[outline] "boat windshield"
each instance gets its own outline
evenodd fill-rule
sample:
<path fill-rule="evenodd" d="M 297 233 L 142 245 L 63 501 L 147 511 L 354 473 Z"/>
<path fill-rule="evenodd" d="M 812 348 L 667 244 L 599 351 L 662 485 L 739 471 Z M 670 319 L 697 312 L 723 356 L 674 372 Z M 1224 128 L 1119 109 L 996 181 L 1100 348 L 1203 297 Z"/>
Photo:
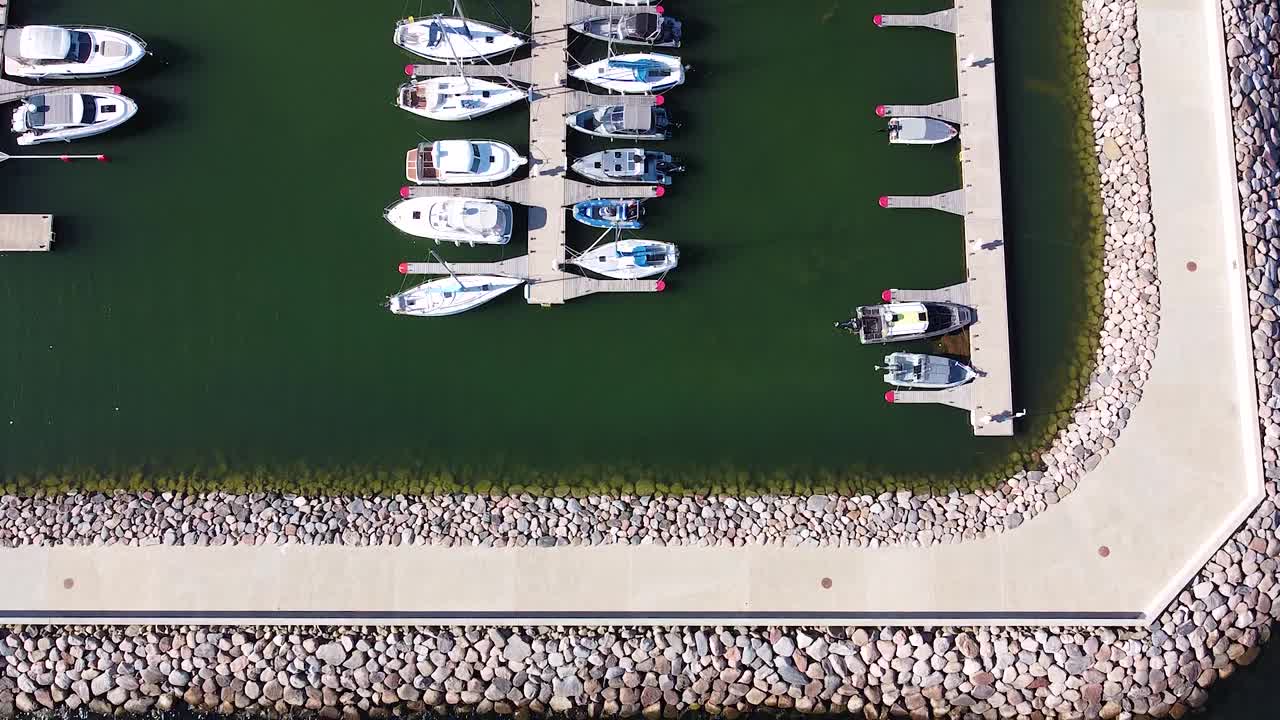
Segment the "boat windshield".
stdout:
<path fill-rule="evenodd" d="M 480 149 L 478 145 L 473 143 L 472 146 L 472 154 L 471 171 L 474 173 L 480 173 L 482 162 Z"/>
<path fill-rule="evenodd" d="M 92 53 L 94 44 L 92 38 L 88 33 L 77 31 L 71 31 L 71 44 L 67 59 L 78 63 L 83 63 L 88 61 Z"/>

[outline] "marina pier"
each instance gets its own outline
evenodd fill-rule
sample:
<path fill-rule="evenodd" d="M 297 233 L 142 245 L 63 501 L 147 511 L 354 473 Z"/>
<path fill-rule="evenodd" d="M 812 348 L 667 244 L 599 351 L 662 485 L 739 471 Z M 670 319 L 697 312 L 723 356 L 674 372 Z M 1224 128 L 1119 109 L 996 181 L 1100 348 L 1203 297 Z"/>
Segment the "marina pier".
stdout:
<path fill-rule="evenodd" d="M 602 280 L 565 272 L 567 208 L 581 201 L 600 198 L 641 199 L 661 197 L 666 190 L 660 186 L 638 185 L 597 186 L 569 179 L 566 115 L 592 104 L 630 105 L 647 108 L 662 102 L 661 96 L 596 95 L 568 88 L 570 23 L 585 17 L 634 13 L 634 8 L 594 6 L 572 0 L 546 0 L 533 3 L 530 58 L 499 64 L 482 63 L 465 68 L 468 74 L 478 77 L 501 77 L 529 85 L 529 119 L 530 167 L 527 179 L 494 186 L 406 187 L 401 192 L 402 198 L 443 195 L 488 198 L 517 203 L 529 209 L 528 255 L 494 263 L 415 263 L 402 263 L 400 270 L 406 274 L 444 274 L 453 271 L 514 276 L 526 280 L 525 297 L 530 304 L 548 306 L 586 295 L 602 292 L 658 292 L 665 288 L 663 280 Z M 449 65 L 406 65 L 406 74 L 418 77 L 451 76 L 459 71 Z"/>
<path fill-rule="evenodd" d="M 978 376 L 968 385 L 942 392 L 900 391 L 887 396 L 894 403 L 939 403 L 967 410 L 976 436 L 1012 436 L 1016 411 L 1013 405 L 1009 334 L 999 128 L 992 0 L 968 0 L 952 9 L 926 15 L 878 15 L 873 19 L 879 27 L 917 27 L 955 34 L 959 98 L 926 105 L 880 105 L 875 111 L 882 117 L 904 116 L 929 117 L 959 125 L 963 187 L 955 191 L 925 196 L 881 196 L 879 203 L 884 208 L 928 208 L 963 216 L 966 275 L 963 283 L 936 291 L 885 291 L 893 300 L 949 300 L 973 307 L 977 321 L 969 328 L 971 363 Z"/>
<path fill-rule="evenodd" d="M 0 252 L 15 252 L 50 251 L 54 239 L 53 226 L 53 216 L 48 214 L 0 214 Z M 32 95 L 83 92 L 119 93 L 119 86 L 79 86 L 69 85 L 43 86 L 29 85 L 0 77 L 0 104 L 18 102 Z M 0 49 L 11 37 L 8 28 L 9 0 L 0 0 Z"/>

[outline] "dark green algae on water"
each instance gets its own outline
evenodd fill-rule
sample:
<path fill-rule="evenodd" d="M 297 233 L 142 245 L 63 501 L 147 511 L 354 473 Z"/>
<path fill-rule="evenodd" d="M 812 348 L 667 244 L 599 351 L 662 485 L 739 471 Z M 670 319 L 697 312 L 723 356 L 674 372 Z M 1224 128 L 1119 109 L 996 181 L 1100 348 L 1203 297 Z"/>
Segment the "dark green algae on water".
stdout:
<path fill-rule="evenodd" d="M 963 278 L 960 220 L 940 213 L 883 212 L 878 195 L 941 192 L 959 186 L 958 148 L 889 148 L 872 108 L 881 102 L 933 102 L 956 94 L 953 39 L 929 31 L 875 29 L 870 9 L 831 0 L 668 2 L 668 11 L 685 19 L 690 82 L 668 93 L 668 107 L 682 127 L 664 147 L 690 166 L 667 196 L 650 204 L 644 236 L 678 242 L 683 260 L 660 295 L 596 295 L 553 308 L 528 307 L 515 292 L 475 312 L 440 320 L 393 317 L 381 302 L 407 284 L 396 264 L 426 258 L 430 245 L 401 236 L 379 216 L 402 184 L 402 153 L 422 138 L 494 137 L 526 148 L 527 111 L 516 107 L 467 124 L 433 123 L 399 111 L 390 103 L 408 58 L 389 42 L 396 17 L 448 9 L 400 2 L 202 3 L 58 1 L 15 5 L 14 22 L 96 22 L 129 28 L 148 39 L 157 57 L 113 81 L 141 103 L 141 114 L 125 128 L 74 147 L 112 156 L 111 164 L 4 164 L 3 212 L 54 212 L 58 238 L 53 254 L 0 257 L 0 373 L 0 469 L 8 489 L 194 487 L 367 491 L 489 490 L 790 491 L 972 486 L 1034 459 L 1076 398 L 1096 333 L 1097 215 L 1072 3 L 999 2 L 1003 154 L 1016 403 L 1030 410 L 1014 439 L 974 439 L 963 412 L 943 407 L 885 405 L 877 364 L 885 352 L 834 331 L 831 324 L 888 287 L 940 287 Z M 527 2 L 467 3 L 471 16 L 528 27 Z M 525 251 L 519 236 L 507 248 L 440 249 L 448 260 L 497 259 Z M 570 48 L 576 58 L 598 57 L 605 47 L 579 39 Z M 894 11 L 931 11 L 941 3 L 901 0 Z M 572 156 L 605 146 L 603 142 L 574 136 Z M 595 236 L 575 228 L 570 241 L 581 249 Z M 295 23 L 310 18 L 317 29 L 299 34 Z"/>

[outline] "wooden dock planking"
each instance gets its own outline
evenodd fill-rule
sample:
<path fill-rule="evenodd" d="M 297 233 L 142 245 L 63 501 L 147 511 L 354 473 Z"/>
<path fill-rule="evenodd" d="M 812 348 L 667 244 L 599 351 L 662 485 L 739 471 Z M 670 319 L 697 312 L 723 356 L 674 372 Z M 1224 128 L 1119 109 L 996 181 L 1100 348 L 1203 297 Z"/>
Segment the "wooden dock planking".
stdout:
<path fill-rule="evenodd" d="M 874 17 L 875 24 L 880 27 L 910 27 L 931 29 L 955 34 L 957 30 L 956 10 L 953 8 L 932 13 L 924 14 L 881 14 Z"/>
<path fill-rule="evenodd" d="M 962 105 L 959 98 L 954 98 L 949 100 L 923 105 L 886 104 L 877 106 L 876 113 L 882 117 L 920 117 L 936 119 L 956 125 L 960 125 L 962 121 Z"/>
<path fill-rule="evenodd" d="M 892 301 L 911 302 L 919 302 L 926 301 L 949 302 L 968 306 L 972 305 L 967 282 L 933 290 L 890 289 Z"/>
<path fill-rule="evenodd" d="M 621 105 L 625 107 L 646 108 L 659 104 L 658 96 L 648 95 L 605 95 L 579 91 L 568 91 L 566 113 L 575 113 L 588 107 L 604 105 L 606 106 Z"/>
<path fill-rule="evenodd" d="M 653 6 L 606 6 L 590 4 L 576 0 L 568 0 L 567 23 L 576 23 L 595 17 L 624 17 L 635 14 L 639 11 L 646 11 L 653 12 Z"/>
<path fill-rule="evenodd" d="M 458 274 L 487 274 L 528 279 L 528 269 L 527 256 L 522 256 L 494 262 L 455 262 L 448 263 L 448 267 L 440 263 L 430 262 L 409 262 L 401 264 L 400 271 L 402 275 L 449 275 L 449 269 Z"/>
<path fill-rule="evenodd" d="M 928 196 L 885 196 L 881 198 L 880 203 L 882 207 L 890 209 L 932 209 L 946 212 L 957 215 L 965 215 L 965 195 L 963 191 L 959 190 Z"/>
<path fill-rule="evenodd" d="M 53 216 L 46 214 L 10 214 L 0 216 L 0 252 L 43 252 L 51 250 L 53 239 L 53 232 L 52 228 Z"/>
<path fill-rule="evenodd" d="M 957 60 L 962 122 L 960 139 L 966 210 L 964 222 L 969 293 L 979 316 L 970 331 L 971 362 L 982 374 L 971 383 L 974 404 L 971 418 L 977 436 L 1012 436 L 1015 423 L 985 421 L 988 417 L 1010 417 L 1017 409 L 1013 407 L 1000 150 L 1000 142 L 992 0 L 965 0 L 957 13 Z"/>
<path fill-rule="evenodd" d="M 1014 416 L 1011 369 L 999 133 L 992 0 L 967 0 L 954 10 L 959 98 L 925 106 L 887 105 L 876 108 L 879 115 L 929 117 L 960 125 L 963 190 L 928 198 L 883 197 L 884 207 L 929 207 L 963 215 L 966 271 L 964 293 L 978 316 L 970 331 L 971 364 L 982 373 L 960 393 L 943 394 L 908 391 L 896 396 L 898 402 L 935 402 L 969 409 L 974 433 L 981 436 L 1012 436 L 1015 424 L 1004 419 Z M 912 297 L 913 291 L 892 291 L 896 299 L 935 299 L 923 295 Z M 959 285 L 933 292 L 959 297 Z"/>
<path fill-rule="evenodd" d="M 893 390 L 893 404 L 940 404 L 967 411 L 972 411 L 973 405 L 973 385 L 971 383 L 960 387 L 941 390 Z"/>
<path fill-rule="evenodd" d="M 401 195 L 408 198 L 441 196 L 494 199 L 517 204 L 529 204 L 529 187 L 526 181 L 517 181 L 500 185 L 425 185 L 407 186 Z"/>
<path fill-rule="evenodd" d="M 523 84 L 531 84 L 533 67 L 530 59 L 522 59 L 506 63 L 487 63 L 482 61 L 476 64 L 466 65 L 464 71 L 465 76 L 483 78 L 503 78 Z M 412 78 L 455 77 L 460 74 L 455 64 L 413 64 L 405 67 L 407 72 Z"/>

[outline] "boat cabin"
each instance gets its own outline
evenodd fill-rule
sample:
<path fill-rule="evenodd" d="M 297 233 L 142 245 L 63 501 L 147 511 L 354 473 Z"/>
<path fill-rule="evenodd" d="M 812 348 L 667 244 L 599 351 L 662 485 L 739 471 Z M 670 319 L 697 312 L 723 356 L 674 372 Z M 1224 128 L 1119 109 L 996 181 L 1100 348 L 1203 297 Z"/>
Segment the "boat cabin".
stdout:
<path fill-rule="evenodd" d="M 88 61 L 95 49 L 93 39 L 88 33 L 56 27 L 32 25 L 21 28 L 20 32 L 6 31 L 4 39 L 4 55 L 33 65 L 46 64 L 83 63 Z M 127 54 L 128 48 L 121 45 L 119 56 Z"/>
<path fill-rule="evenodd" d="M 66 94 L 31 96 L 26 102 L 28 107 L 33 108 L 26 111 L 26 127 L 34 130 L 41 129 L 87 126 L 94 123 L 100 110 L 104 114 L 114 114 L 119 110 L 117 105 L 105 103 L 99 108 L 96 100 L 92 95 Z"/>
<path fill-rule="evenodd" d="M 601 153 L 599 161 L 593 163 L 594 167 L 602 172 L 605 176 L 623 178 L 633 178 L 643 174 L 645 169 L 644 154 L 643 150 L 629 149 L 608 151 Z"/>

